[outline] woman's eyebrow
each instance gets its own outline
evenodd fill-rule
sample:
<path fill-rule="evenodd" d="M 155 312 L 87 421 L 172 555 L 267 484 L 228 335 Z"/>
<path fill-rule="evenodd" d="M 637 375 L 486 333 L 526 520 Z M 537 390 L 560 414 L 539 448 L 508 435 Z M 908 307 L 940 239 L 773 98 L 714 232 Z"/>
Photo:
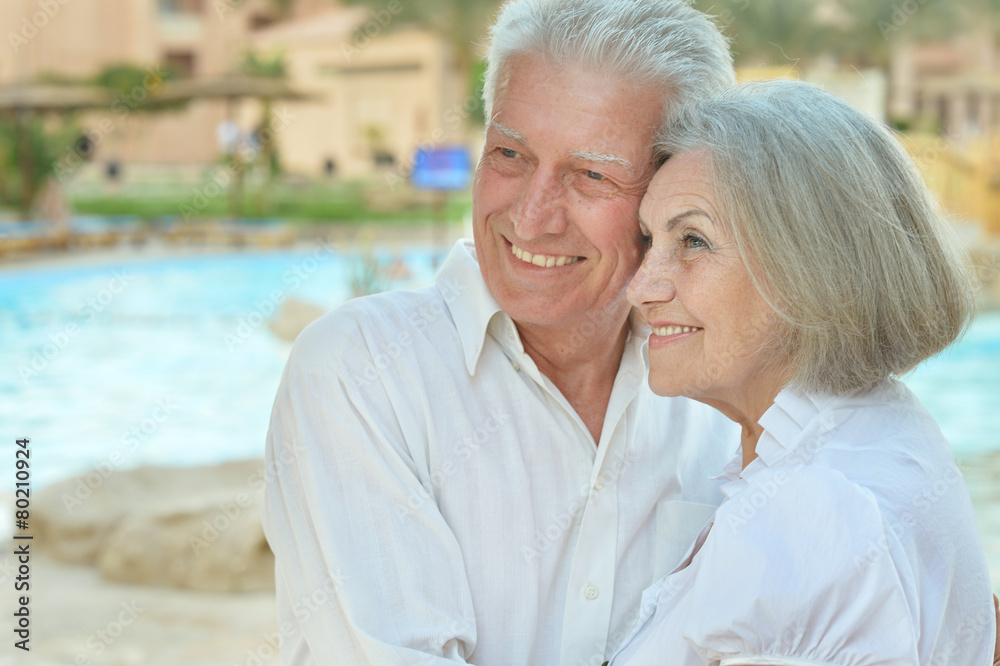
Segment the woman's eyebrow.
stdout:
<path fill-rule="evenodd" d="M 676 215 L 669 220 L 666 225 L 667 231 L 672 231 L 677 224 L 688 217 L 697 215 L 706 218 L 709 222 L 713 222 L 710 216 L 704 212 L 698 209 L 690 209 Z"/>

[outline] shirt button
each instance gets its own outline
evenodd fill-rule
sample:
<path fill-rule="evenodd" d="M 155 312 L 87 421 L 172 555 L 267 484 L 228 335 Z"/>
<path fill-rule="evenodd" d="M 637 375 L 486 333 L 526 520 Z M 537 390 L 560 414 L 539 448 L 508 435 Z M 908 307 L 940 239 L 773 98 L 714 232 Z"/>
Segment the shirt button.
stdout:
<path fill-rule="evenodd" d="M 590 601 L 597 599 L 599 595 L 599 591 L 597 587 L 592 584 L 588 583 L 584 589 L 584 595 L 587 600 Z"/>

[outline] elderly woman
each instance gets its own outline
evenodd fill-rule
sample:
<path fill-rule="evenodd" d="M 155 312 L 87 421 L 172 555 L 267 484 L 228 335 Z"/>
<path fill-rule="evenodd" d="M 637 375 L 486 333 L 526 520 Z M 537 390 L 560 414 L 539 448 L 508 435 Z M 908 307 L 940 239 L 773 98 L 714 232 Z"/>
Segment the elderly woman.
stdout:
<path fill-rule="evenodd" d="M 660 148 L 669 158 L 653 180 L 639 210 L 646 257 L 628 292 L 649 325 L 650 386 L 660 395 L 685 395 L 713 406 L 743 427 L 740 451 L 723 473 L 725 500 L 677 568 L 645 593 L 635 632 L 612 661 L 614 666 L 749 665 L 986 665 L 993 663 L 995 620 L 989 576 L 966 488 L 939 427 L 913 394 L 897 378 L 954 341 L 968 323 L 972 309 L 971 277 L 909 158 L 887 131 L 838 99 L 802 83 L 771 82 L 743 85 L 687 111 L 663 134 Z"/>

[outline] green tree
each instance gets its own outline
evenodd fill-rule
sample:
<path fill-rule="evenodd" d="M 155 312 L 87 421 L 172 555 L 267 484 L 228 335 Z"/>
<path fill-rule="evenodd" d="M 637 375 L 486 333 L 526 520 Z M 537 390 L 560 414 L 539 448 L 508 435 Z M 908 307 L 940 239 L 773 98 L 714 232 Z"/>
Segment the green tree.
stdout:
<path fill-rule="evenodd" d="M 834 39 L 835 31 L 832 26 L 817 19 L 817 0 L 697 0 L 694 7 L 711 15 L 731 40 L 731 46 L 736 64 L 746 67 L 762 64 L 779 66 L 805 64 L 824 52 Z"/>
<path fill-rule="evenodd" d="M 0 205 L 16 208 L 23 219 L 27 219 L 37 196 L 45 183 L 54 173 L 57 160 L 81 135 L 78 127 L 68 116 L 46 123 L 39 116 L 32 114 L 21 114 L 17 116 L 7 115 L 0 118 Z"/>

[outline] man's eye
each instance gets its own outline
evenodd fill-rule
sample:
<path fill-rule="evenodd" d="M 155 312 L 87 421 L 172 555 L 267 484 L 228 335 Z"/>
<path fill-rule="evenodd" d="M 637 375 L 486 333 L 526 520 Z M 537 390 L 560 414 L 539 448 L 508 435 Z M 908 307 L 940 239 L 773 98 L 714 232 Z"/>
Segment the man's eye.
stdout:
<path fill-rule="evenodd" d="M 511 158 L 515 158 L 519 155 L 517 151 L 507 148 L 501 147 L 500 149 L 501 153 L 504 157 Z"/>
<path fill-rule="evenodd" d="M 596 180 L 604 180 L 605 176 L 599 173 L 594 171 L 588 170 L 586 173 L 587 177 Z"/>
<path fill-rule="evenodd" d="M 644 251 L 650 249 L 652 246 L 652 238 L 651 236 L 640 231 L 636 237 L 637 242 Z"/>

